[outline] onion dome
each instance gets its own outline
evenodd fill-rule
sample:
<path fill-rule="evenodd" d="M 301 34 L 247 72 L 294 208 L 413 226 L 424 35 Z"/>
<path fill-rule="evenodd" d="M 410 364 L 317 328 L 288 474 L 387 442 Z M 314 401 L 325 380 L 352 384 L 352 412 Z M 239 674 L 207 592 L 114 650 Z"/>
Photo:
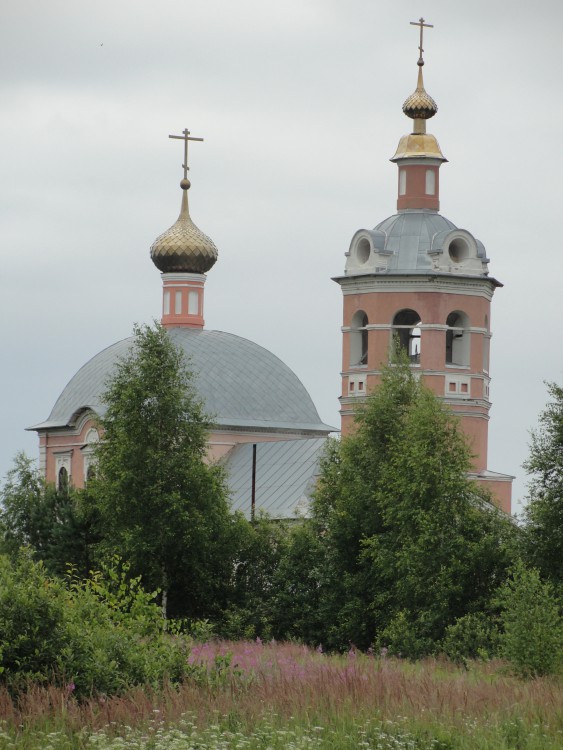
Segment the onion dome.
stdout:
<path fill-rule="evenodd" d="M 429 96 L 424 87 L 422 72 L 422 65 L 419 60 L 419 68 L 417 85 L 416 89 L 405 101 L 402 108 L 405 115 L 414 120 L 426 120 L 432 117 L 437 113 L 438 109 L 436 102 Z"/>
<path fill-rule="evenodd" d="M 151 259 L 158 269 L 164 273 L 174 273 L 178 272 L 204 274 L 212 268 L 218 257 L 218 250 L 213 241 L 194 224 L 189 214 L 187 191 L 192 183 L 185 177 L 180 183 L 183 192 L 180 215 L 175 223 L 166 231 L 156 238 L 150 249 Z"/>

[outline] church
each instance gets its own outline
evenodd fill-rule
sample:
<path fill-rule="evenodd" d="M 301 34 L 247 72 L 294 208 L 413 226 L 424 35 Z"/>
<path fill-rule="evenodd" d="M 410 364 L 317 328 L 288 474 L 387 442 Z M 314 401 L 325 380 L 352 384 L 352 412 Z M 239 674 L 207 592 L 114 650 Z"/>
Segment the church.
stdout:
<path fill-rule="evenodd" d="M 402 107 L 412 124 L 411 132 L 401 138 L 391 161 L 397 164 L 397 212 L 370 229 L 356 230 L 345 254 L 344 274 L 335 278 L 343 293 L 341 427 L 343 435 L 351 431 L 358 406 L 379 381 L 382 368 L 396 345 L 405 350 L 414 371 L 459 417 L 474 454 L 471 477 L 489 489 L 498 507 L 510 514 L 512 477 L 487 469 L 490 370 L 491 302 L 495 289 L 503 285 L 489 274 L 486 247 L 466 229 L 461 229 L 439 213 L 439 169 L 446 160 L 435 137 L 426 132 L 427 121 L 437 113 L 437 105 L 424 89 L 423 29 L 427 26 L 421 18 L 417 86 Z M 275 518 L 293 518 L 306 514 L 327 435 L 338 430 L 322 422 L 313 401 L 296 374 L 271 352 L 242 337 L 204 328 L 205 278 L 219 257 L 216 245 L 191 220 L 188 201 L 188 144 L 195 139 L 186 128 L 182 134 L 169 137 L 184 140 L 184 155 L 180 213 L 176 222 L 153 242 L 149 254 L 162 279 L 162 323 L 174 343 L 184 352 L 196 377 L 196 387 L 213 422 L 208 442 L 210 460 L 220 460 L 226 468 L 233 508 L 251 516 L 256 508 Z M 93 465 L 95 445 L 100 439 L 96 419 L 104 414 L 102 395 L 117 362 L 131 347 L 131 338 L 115 343 L 93 357 L 70 379 L 46 420 L 27 429 L 38 431 L 41 470 L 48 482 L 83 486 Z"/>

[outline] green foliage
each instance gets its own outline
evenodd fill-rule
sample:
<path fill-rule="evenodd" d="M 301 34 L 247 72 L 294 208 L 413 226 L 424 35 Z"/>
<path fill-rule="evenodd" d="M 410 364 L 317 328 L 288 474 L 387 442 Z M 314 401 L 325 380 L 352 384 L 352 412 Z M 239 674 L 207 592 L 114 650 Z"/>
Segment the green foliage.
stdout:
<path fill-rule="evenodd" d="M 470 449 L 454 415 L 414 377 L 406 361 L 385 369 L 381 382 L 358 417 L 356 432 L 333 445 L 324 461 L 314 507 L 314 521 L 326 550 L 325 559 L 332 576 L 332 586 L 325 585 L 325 621 L 332 623 L 329 644 L 343 646 L 350 641 L 363 648 L 374 642 L 413 658 L 432 651 L 443 636 L 447 627 L 468 613 L 485 608 L 509 561 L 509 543 L 514 528 L 491 504 L 487 495 L 466 477 L 470 466 Z"/>
<path fill-rule="evenodd" d="M 154 601 L 155 594 L 145 593 L 138 578 L 128 578 L 129 568 L 116 559 L 102 572 L 94 573 L 89 580 L 81 580 L 71 573 L 65 582 L 49 578 L 42 564 L 33 562 L 28 555 L 22 554 L 14 565 L 4 555 L 0 559 L 0 680 L 15 692 L 25 689 L 30 682 L 65 686 L 79 697 L 95 693 L 116 694 L 133 685 L 145 684 L 157 687 L 167 680 L 178 681 L 187 675 L 187 642 L 182 638 L 165 632 L 160 609 Z"/>
<path fill-rule="evenodd" d="M 560 605 L 549 582 L 542 582 L 538 569 L 529 569 L 521 562 L 517 562 L 512 571 L 512 577 L 502 587 L 499 594 L 503 632 L 501 636 L 501 651 L 510 662 L 517 673 L 525 677 L 560 673 L 563 668 L 563 620 L 560 609 Z"/>
<path fill-rule="evenodd" d="M 314 645 L 326 643 L 327 623 L 324 619 L 324 602 L 328 588 L 332 582 L 326 574 L 326 549 L 311 522 L 305 521 L 290 527 L 286 547 L 273 579 L 274 593 L 271 603 L 273 633 L 277 639 L 298 639 Z"/>
<path fill-rule="evenodd" d="M 445 629 L 445 635 L 441 644 L 441 650 L 453 661 L 457 663 L 466 664 L 468 659 L 480 659 L 487 660 L 499 654 L 499 633 L 497 619 L 482 612 L 474 612 L 463 616 Z"/>
<path fill-rule="evenodd" d="M 14 686 L 23 685 L 26 681 L 39 679 L 46 683 L 54 675 L 58 657 L 65 645 L 66 630 L 65 623 L 65 593 L 62 583 L 49 579 L 46 575 L 43 566 L 32 561 L 29 555 L 23 553 L 16 565 L 12 564 L 8 557 L 0 555 L 0 680 Z"/>
<path fill-rule="evenodd" d="M 216 637 L 216 629 L 214 624 L 207 619 L 198 619 L 178 623 L 185 633 L 196 642 L 200 643 L 204 643 L 213 639 Z"/>
<path fill-rule="evenodd" d="M 530 455 L 524 466 L 531 476 L 530 495 L 525 513 L 525 556 L 529 564 L 539 569 L 544 577 L 548 577 L 563 595 L 563 402 L 563 388 L 553 383 L 547 383 L 550 400 L 540 416 L 538 429 L 531 434 Z"/>
<path fill-rule="evenodd" d="M 232 639 L 261 637 L 267 639 L 272 637 L 272 607 L 279 581 L 278 568 L 288 552 L 289 529 L 285 523 L 271 520 L 265 516 L 260 516 L 252 524 L 239 515 L 235 517 L 236 525 L 236 550 L 231 578 L 231 588 L 229 604 L 223 613 L 220 633 L 223 637 Z"/>
<path fill-rule="evenodd" d="M 1 502 L 0 515 L 2 523 L 2 552 L 9 554 L 17 554 L 20 547 L 28 546 L 38 550 L 44 547 L 40 509 L 43 497 L 44 487 L 34 461 L 21 452 L 16 455 L 13 468 L 7 474 L 0 493 Z"/>
<path fill-rule="evenodd" d="M 22 547 L 27 547 L 35 560 L 42 560 L 50 573 L 64 575 L 67 565 L 71 564 L 85 576 L 93 563 L 93 546 L 98 540 L 97 515 L 86 490 L 76 491 L 71 488 L 64 491 L 57 491 L 54 486 L 45 484 L 33 460 L 21 453 L 16 456 L 13 467 L 8 473 L 0 493 L 0 551 L 14 558 Z"/>
<path fill-rule="evenodd" d="M 325 642 L 327 623 L 323 620 L 324 579 L 328 587 L 333 582 L 326 577 L 325 550 L 313 525 L 308 521 L 284 523 L 261 516 L 252 524 L 239 517 L 238 534 L 238 550 L 233 571 L 230 603 L 224 612 L 219 631 L 220 636 L 233 640 L 260 638 L 264 640 L 299 640 L 316 645 Z"/>
<path fill-rule="evenodd" d="M 111 553 L 117 551 L 130 561 L 135 574 L 141 574 L 149 587 L 162 589 L 164 609 L 168 599 L 171 614 L 199 618 L 218 612 L 224 602 L 225 584 L 230 578 L 232 527 L 223 475 L 220 468 L 205 463 L 207 429 L 209 424 L 193 385 L 193 378 L 180 351 L 173 345 L 165 330 L 156 326 L 136 328 L 132 349 L 119 363 L 104 395 L 107 411 L 101 422 L 104 436 L 97 449 L 97 475 L 91 486 L 101 518 L 103 534 L 103 549 Z"/>

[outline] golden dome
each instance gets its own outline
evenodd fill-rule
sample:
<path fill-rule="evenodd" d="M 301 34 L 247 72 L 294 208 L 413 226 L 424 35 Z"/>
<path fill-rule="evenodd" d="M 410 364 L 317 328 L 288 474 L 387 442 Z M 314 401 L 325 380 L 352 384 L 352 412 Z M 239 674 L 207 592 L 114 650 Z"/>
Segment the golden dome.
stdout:
<path fill-rule="evenodd" d="M 203 274 L 212 268 L 218 257 L 218 251 L 213 241 L 194 224 L 189 214 L 187 191 L 190 186 L 189 180 L 183 179 L 180 184 L 183 191 L 182 201 L 180 214 L 176 222 L 166 231 L 157 237 L 150 249 L 151 259 L 160 271 L 166 273 L 178 272 Z"/>
<path fill-rule="evenodd" d="M 428 94 L 424 88 L 422 72 L 422 64 L 419 63 L 418 81 L 416 89 L 405 101 L 402 108 L 404 113 L 411 119 L 425 120 L 431 118 L 437 113 L 438 109 L 436 102 Z"/>

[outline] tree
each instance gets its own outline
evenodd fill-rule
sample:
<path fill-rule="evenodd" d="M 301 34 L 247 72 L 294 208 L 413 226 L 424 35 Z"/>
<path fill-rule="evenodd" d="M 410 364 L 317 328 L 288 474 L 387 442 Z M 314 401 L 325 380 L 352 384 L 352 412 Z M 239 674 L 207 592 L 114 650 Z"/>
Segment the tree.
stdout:
<path fill-rule="evenodd" d="M 193 385 L 193 377 L 181 352 L 173 345 L 164 329 L 157 324 L 153 327 L 135 327 L 133 344 L 129 352 L 118 364 L 103 396 L 108 408 L 100 423 L 104 436 L 97 449 L 97 473 L 91 485 L 102 520 L 103 547 L 111 553 L 116 551 L 131 563 L 133 573 L 142 575 L 144 586 L 162 589 L 163 612 L 201 617 L 206 616 L 220 608 L 230 574 L 230 537 L 231 523 L 223 474 L 219 467 L 206 463 L 206 440 L 209 423 Z"/>
<path fill-rule="evenodd" d="M 92 566 L 93 545 L 98 541 L 96 512 L 89 499 L 87 490 L 77 491 L 70 487 L 60 491 L 44 482 L 33 460 L 19 452 L 15 459 L 13 468 L 8 472 L 0 493 L 0 550 L 14 559 L 18 554 L 21 547 L 28 547 L 35 560 L 42 560 L 50 574 L 63 575 L 69 564 L 85 576 Z"/>
<path fill-rule="evenodd" d="M 16 455 L 12 469 L 7 474 L 1 492 L 2 507 L 0 509 L 0 517 L 2 524 L 2 551 L 14 555 L 22 546 L 28 546 L 38 551 L 44 546 L 42 529 L 39 525 L 42 515 L 38 511 L 41 506 L 44 493 L 44 486 L 34 461 L 21 452 Z"/>
<path fill-rule="evenodd" d="M 530 456 L 523 466 L 531 476 L 529 501 L 525 513 L 525 556 L 530 565 L 537 567 L 545 578 L 550 579 L 563 595 L 563 392 L 563 388 L 553 383 L 548 383 L 547 387 L 551 399 L 539 418 L 539 428 L 531 433 Z"/>
<path fill-rule="evenodd" d="M 525 677 L 560 673 L 563 667 L 563 619 L 560 612 L 560 608 L 550 583 L 541 580 L 538 569 L 528 569 L 520 560 L 512 570 L 512 576 L 502 587 L 499 594 L 503 632 L 501 636 L 501 649 L 503 654 L 511 663 L 517 673 Z"/>
<path fill-rule="evenodd" d="M 280 565 L 287 555 L 290 534 L 290 530 L 287 523 L 259 514 L 255 521 L 250 522 L 240 515 L 236 517 L 236 536 L 235 545 L 236 551 L 231 579 L 231 587 L 228 606 L 223 614 L 220 635 L 229 639 L 256 638 L 270 639 L 273 635 L 278 636 L 273 630 L 272 611 L 277 592 Z"/>
<path fill-rule="evenodd" d="M 279 639 L 298 639 L 317 646 L 327 643 L 326 635 L 327 623 L 323 617 L 323 603 L 326 593 L 325 582 L 327 569 L 325 555 L 325 548 L 309 520 L 292 525 L 283 555 L 273 577 L 273 595 L 270 605 L 273 635 Z"/>
<path fill-rule="evenodd" d="M 471 456 L 467 441 L 454 414 L 414 377 L 407 361 L 401 361 L 385 370 L 380 384 L 358 416 L 355 433 L 334 444 L 325 459 L 314 504 L 313 520 L 324 543 L 327 566 L 332 572 L 332 581 L 325 584 L 325 621 L 334 623 L 329 643 L 342 646 L 350 641 L 363 648 L 375 642 L 414 657 L 433 651 L 449 625 L 466 614 L 489 608 L 492 593 L 503 577 L 510 558 L 507 543 L 512 534 L 512 524 L 491 504 L 489 496 L 467 477 Z"/>

